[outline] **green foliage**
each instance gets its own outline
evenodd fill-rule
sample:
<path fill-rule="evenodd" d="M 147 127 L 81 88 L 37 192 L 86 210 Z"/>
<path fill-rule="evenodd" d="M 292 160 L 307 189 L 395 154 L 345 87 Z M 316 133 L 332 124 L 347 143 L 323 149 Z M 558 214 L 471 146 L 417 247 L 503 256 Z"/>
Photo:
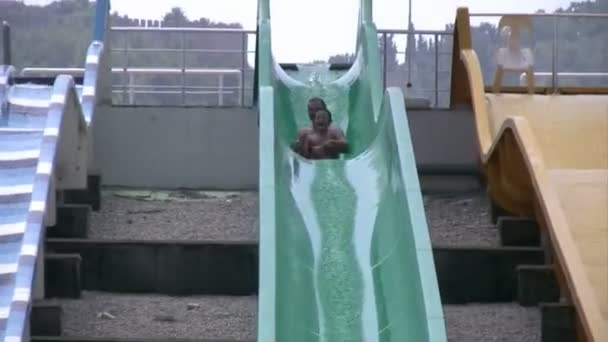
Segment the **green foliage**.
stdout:
<path fill-rule="evenodd" d="M 90 43 L 93 15 L 93 6 L 89 4 L 87 0 L 72 0 L 70 1 L 55 2 L 43 7 L 37 6 L 28 6 L 19 2 L 0 2 L 0 21 L 6 21 L 11 25 L 13 64 L 19 67 L 31 66 L 40 67 L 83 67 L 87 47 Z"/>
<path fill-rule="evenodd" d="M 83 67 L 86 51 L 91 41 L 94 13 L 94 3 L 84 0 L 63 0 L 44 6 L 29 6 L 19 2 L 0 2 L 0 21 L 6 21 L 11 25 L 13 64 L 18 67 Z M 193 49 L 212 48 L 218 50 L 242 48 L 242 36 L 235 34 L 220 34 L 194 35 L 187 34 L 185 38 L 185 47 Z M 166 14 L 161 22 L 148 21 L 150 24 L 174 27 L 196 27 L 241 28 L 240 24 L 215 23 L 206 18 L 195 20 L 188 19 L 182 9 L 176 7 Z M 169 37 L 165 35 L 158 37 L 153 34 L 135 34 L 128 37 L 129 48 L 180 48 L 181 36 Z M 229 56 L 218 54 L 214 56 L 202 54 L 195 58 L 187 56 L 196 67 L 203 67 L 215 64 L 219 67 L 228 67 L 241 66 L 242 60 L 239 54 Z M 140 61 L 138 56 L 129 57 L 145 66 L 152 66 L 151 60 L 155 66 L 177 66 L 178 58 L 168 55 L 163 56 L 148 54 L 149 56 Z M 144 21 L 112 13 L 111 22 L 113 26 L 139 26 Z M 125 47 L 124 36 L 116 34 L 112 42 L 113 47 Z"/>
<path fill-rule="evenodd" d="M 86 0 L 63 0 L 44 6 L 28 6 L 19 2 L 0 2 L 0 21 L 7 21 L 11 25 L 12 37 L 12 64 L 19 68 L 28 67 L 83 67 L 87 49 L 91 41 L 95 9 L 93 3 Z M 113 67 L 198 68 L 217 68 L 246 69 L 244 82 L 250 84 L 252 76 L 246 57 L 240 51 L 247 50 L 248 40 L 239 33 L 185 33 L 131 32 L 127 34 L 120 32 L 113 32 L 110 36 L 110 46 L 114 49 L 123 49 L 128 46 L 129 52 L 115 51 L 111 55 Z M 115 12 L 111 16 L 111 26 L 149 26 L 241 29 L 241 25 L 237 23 L 216 23 L 207 18 L 190 20 L 180 8 L 176 7 L 166 14 L 161 21 L 142 20 L 119 15 Z M 147 86 L 152 85 L 164 85 L 154 90 L 159 91 L 175 90 L 175 86 L 209 87 L 195 89 L 202 92 L 214 92 L 219 82 L 218 76 L 189 75 L 183 81 L 180 75 L 138 75 L 129 80 L 134 84 Z M 137 103 L 154 104 L 170 104 L 181 103 L 182 93 L 175 94 L 136 95 Z M 227 95 L 224 100 L 226 104 L 236 104 L 240 99 L 238 95 L 238 78 L 235 74 L 224 77 L 224 87 L 232 87 L 233 95 Z M 185 95 L 187 102 L 192 104 L 214 105 L 217 101 L 218 95 L 212 94 Z M 186 53 L 179 51 L 135 51 L 139 49 L 168 49 L 179 50 L 183 48 L 193 50 Z M 114 75 L 114 85 L 130 81 L 123 75 Z M 120 93 L 115 95 L 118 101 L 128 101 L 128 93 Z"/>

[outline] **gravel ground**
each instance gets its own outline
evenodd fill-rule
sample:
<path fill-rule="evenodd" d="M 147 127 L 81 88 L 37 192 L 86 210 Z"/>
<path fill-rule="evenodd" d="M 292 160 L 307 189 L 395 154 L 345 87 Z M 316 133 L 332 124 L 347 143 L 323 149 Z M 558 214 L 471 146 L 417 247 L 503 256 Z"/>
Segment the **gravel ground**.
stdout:
<path fill-rule="evenodd" d="M 61 302 L 63 309 L 63 335 L 73 337 L 124 338 L 161 338 L 234 339 L 243 340 L 255 338 L 257 297 L 178 297 L 139 295 L 124 295 L 95 292 L 84 292 L 82 300 L 52 300 L 47 302 Z M 446 305 L 444 310 L 449 342 L 540 342 L 540 311 L 536 308 L 526 308 L 514 304 Z M 196 304 L 197 307 L 189 309 L 189 304 Z"/>
<path fill-rule="evenodd" d="M 483 190 L 469 193 L 460 193 L 453 195 L 424 195 L 424 203 L 427 220 L 429 226 L 432 245 L 451 246 L 463 246 L 490 247 L 499 245 L 499 238 L 498 231 L 491 221 L 489 200 Z"/>
<path fill-rule="evenodd" d="M 187 192 L 183 191 L 167 192 L 129 192 L 108 190 L 103 193 L 102 211 L 93 213 L 89 237 L 95 239 L 168 240 L 227 240 L 231 241 L 256 240 L 258 236 L 258 192 Z M 451 195 L 424 195 L 424 201 L 427 219 L 430 229 L 430 235 L 433 245 L 452 246 L 498 246 L 499 242 L 498 231 L 491 222 L 489 204 L 485 192 L 478 191 Z"/>
<path fill-rule="evenodd" d="M 449 342 L 537 342 L 541 341 L 540 331 L 541 327 L 541 316 L 539 308 L 526 308 L 514 303 L 504 304 L 448 305 L 444 306 L 444 316 L 446 323 Z"/>
<path fill-rule="evenodd" d="M 124 338 L 159 338 L 226 339 L 242 340 L 255 339 L 257 320 L 257 296 L 247 297 L 173 297 L 153 295 L 125 295 L 96 292 L 84 292 L 81 300 L 49 300 L 48 303 L 61 303 L 63 311 L 62 321 L 63 335 L 71 337 Z M 189 310 L 189 304 L 194 304 L 198 306 Z"/>
<path fill-rule="evenodd" d="M 89 237 L 93 239 L 165 240 L 228 240 L 233 241 L 256 240 L 258 229 L 258 192 L 197 192 L 189 191 L 157 192 L 108 190 L 103 192 L 102 211 L 92 213 Z"/>

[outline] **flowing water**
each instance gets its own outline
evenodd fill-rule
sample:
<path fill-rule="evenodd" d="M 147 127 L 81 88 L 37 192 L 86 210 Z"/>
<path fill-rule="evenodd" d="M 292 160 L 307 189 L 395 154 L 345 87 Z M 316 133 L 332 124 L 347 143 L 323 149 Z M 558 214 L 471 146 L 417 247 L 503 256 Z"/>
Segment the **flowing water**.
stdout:
<path fill-rule="evenodd" d="M 313 272 L 317 305 L 319 312 L 319 329 L 320 341 L 366 341 L 363 329 L 364 277 L 360 270 L 369 266 L 369 259 L 359 260 L 355 246 L 355 217 L 358 199 L 353 186 L 347 176 L 346 164 L 349 160 L 337 160 L 303 161 L 292 160 L 303 171 L 292 179 L 292 193 L 302 211 L 314 211 L 315 224 L 306 224 L 306 228 L 313 244 L 314 261 Z M 295 111 L 295 120 L 299 128 L 310 125 L 306 110 L 309 97 L 318 96 L 324 99 L 333 115 L 333 124 L 346 131 L 348 123 L 348 87 L 331 83 L 344 73 L 329 71 L 329 65 L 305 65 L 290 76 L 307 85 L 292 92 L 291 104 Z"/>

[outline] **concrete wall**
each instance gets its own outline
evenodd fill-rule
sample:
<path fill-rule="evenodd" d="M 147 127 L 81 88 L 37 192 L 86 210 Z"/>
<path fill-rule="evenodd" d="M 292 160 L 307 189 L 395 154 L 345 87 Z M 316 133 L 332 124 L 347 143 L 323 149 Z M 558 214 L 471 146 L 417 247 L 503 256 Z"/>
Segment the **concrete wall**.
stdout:
<path fill-rule="evenodd" d="M 421 167 L 440 168 L 446 167 L 451 168 L 478 168 L 478 156 L 475 129 L 473 115 L 470 110 L 413 110 L 408 111 L 408 120 L 411 131 L 417 165 Z"/>
<path fill-rule="evenodd" d="M 145 107 L 102 107 L 97 114 L 94 129 L 95 141 L 94 150 L 97 168 L 101 170 L 104 185 L 163 188 L 194 188 L 235 190 L 256 189 L 258 180 L 258 136 L 257 115 L 254 110 L 235 108 L 167 108 Z M 424 168 L 465 167 L 476 168 L 477 156 L 472 114 L 468 111 L 428 110 L 409 110 L 408 115 L 418 165 Z"/>
<path fill-rule="evenodd" d="M 94 148 L 96 168 L 101 171 L 104 185 L 163 188 L 196 188 L 237 190 L 257 188 L 258 174 L 258 137 L 257 114 L 253 110 L 237 108 L 174 108 L 142 107 L 108 107 L 101 107 L 95 118 L 94 127 L 95 144 Z"/>

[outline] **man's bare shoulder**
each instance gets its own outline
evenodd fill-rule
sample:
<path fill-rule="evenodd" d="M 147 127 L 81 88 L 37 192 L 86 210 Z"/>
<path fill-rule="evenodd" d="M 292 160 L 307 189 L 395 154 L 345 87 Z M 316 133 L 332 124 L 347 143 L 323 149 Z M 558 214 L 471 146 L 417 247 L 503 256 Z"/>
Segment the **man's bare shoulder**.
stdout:
<path fill-rule="evenodd" d="M 336 127 L 330 127 L 328 131 L 332 136 L 337 137 L 343 137 L 344 135 L 344 133 L 340 128 Z"/>
<path fill-rule="evenodd" d="M 313 129 L 306 127 L 308 128 L 302 128 L 298 130 L 298 136 L 300 136 L 300 137 L 309 135 L 313 133 Z"/>

